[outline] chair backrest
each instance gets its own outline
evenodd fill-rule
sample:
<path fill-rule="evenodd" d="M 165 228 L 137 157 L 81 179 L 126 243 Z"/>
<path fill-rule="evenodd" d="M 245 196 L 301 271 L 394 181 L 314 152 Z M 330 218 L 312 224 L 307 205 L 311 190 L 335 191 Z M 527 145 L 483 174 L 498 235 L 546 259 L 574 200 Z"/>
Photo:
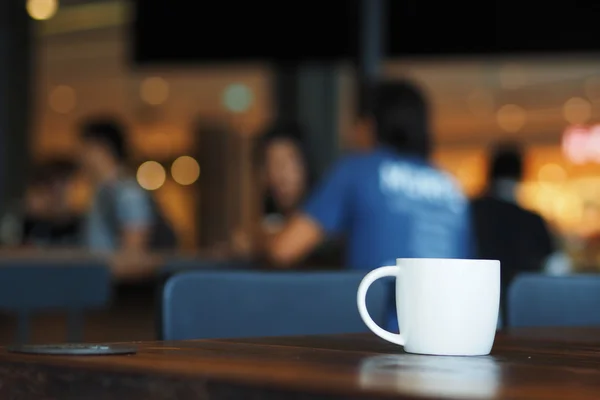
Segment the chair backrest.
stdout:
<path fill-rule="evenodd" d="M 0 309 L 11 311 L 24 310 L 30 311 L 56 309 L 82 309 L 106 306 L 110 298 L 111 288 L 111 277 L 109 268 L 103 263 L 86 261 L 81 263 L 75 262 L 40 261 L 24 260 L 6 260 L 0 262 Z"/>
<path fill-rule="evenodd" d="M 368 331 L 357 312 L 356 293 L 364 272 L 312 272 L 308 273 L 294 272 L 189 272 L 176 275 L 168 280 L 163 290 L 162 319 L 162 335 L 164 340 L 268 336 L 348 333 Z M 383 326 L 385 322 L 389 297 L 388 285 L 380 280 L 370 288 L 367 301 L 370 312 L 374 320 Z"/>
<path fill-rule="evenodd" d="M 588 275 L 551 276 L 539 274 L 523 274 L 516 277 L 509 289 L 507 305 L 508 317 L 507 325 L 511 327 L 538 326 L 600 326 L 600 276 Z"/>
<path fill-rule="evenodd" d="M 66 311 L 68 316 L 68 333 L 70 341 L 78 341 L 82 339 L 83 320 L 82 313 L 85 309 L 105 307 L 109 302 L 111 294 L 111 275 L 108 266 L 103 263 L 88 260 L 76 262 L 72 261 L 26 260 L 0 260 L 0 309 L 19 315 L 17 341 L 26 342 L 29 338 L 29 317 L 34 313 L 47 310 L 53 310 Z"/>
<path fill-rule="evenodd" d="M 190 257 L 177 256 L 167 259 L 159 271 L 159 278 L 170 277 L 175 274 L 179 273 L 195 271 L 212 271 L 235 270 L 248 270 L 257 268 L 256 264 L 252 261 L 244 260 L 234 260 L 230 259 L 222 260 L 218 260 L 208 257 Z"/>

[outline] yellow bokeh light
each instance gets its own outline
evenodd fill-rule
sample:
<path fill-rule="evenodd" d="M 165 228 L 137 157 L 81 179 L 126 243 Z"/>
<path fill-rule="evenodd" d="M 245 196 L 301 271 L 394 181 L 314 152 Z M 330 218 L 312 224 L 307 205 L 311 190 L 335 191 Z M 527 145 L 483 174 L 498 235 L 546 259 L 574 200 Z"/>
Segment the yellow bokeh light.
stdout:
<path fill-rule="evenodd" d="M 582 124 L 586 122 L 590 119 L 592 112 L 592 108 L 590 102 L 582 98 L 578 97 L 573 97 L 566 102 L 563 107 L 563 114 L 565 118 L 569 123 L 574 124 Z"/>
<path fill-rule="evenodd" d="M 193 158 L 189 156 L 181 156 L 174 161 L 171 168 L 171 173 L 174 180 L 178 183 L 182 185 L 188 185 L 192 184 L 197 181 L 200 175 L 200 167 L 197 161 Z"/>
<path fill-rule="evenodd" d="M 519 204 L 528 209 L 533 210 L 537 210 L 537 193 L 539 185 L 538 184 L 529 182 L 530 183 L 522 183 L 517 187 L 516 196 Z"/>
<path fill-rule="evenodd" d="M 49 96 L 49 105 L 55 112 L 63 114 L 67 114 L 75 108 L 77 99 L 76 98 L 76 94 L 73 88 L 65 85 L 59 85 L 52 90 Z"/>
<path fill-rule="evenodd" d="M 46 20 L 52 18 L 56 13 L 58 9 L 59 5 L 58 0 L 27 0 L 26 9 L 29 15 L 32 19 L 39 20 Z"/>
<path fill-rule="evenodd" d="M 136 177 L 138 182 L 141 187 L 147 190 L 156 190 L 160 188 L 165 183 L 166 179 L 166 174 L 165 170 L 161 164 L 155 161 L 146 161 L 139 166 Z"/>
<path fill-rule="evenodd" d="M 558 197 L 559 193 L 551 187 L 543 186 L 543 185 L 537 187 L 534 194 L 535 198 L 535 209 L 541 214 L 545 217 L 549 219 L 554 219 L 554 200 Z"/>
<path fill-rule="evenodd" d="M 151 105 L 159 105 L 163 103 L 168 99 L 170 90 L 169 85 L 167 81 L 160 77 L 151 77 L 146 79 L 141 83 L 140 90 L 140 96 L 143 101 Z"/>
<path fill-rule="evenodd" d="M 549 163 L 540 168 L 538 172 L 538 180 L 545 182 L 561 182 L 565 180 L 567 176 L 565 170 L 560 165 L 553 163 Z"/>
<path fill-rule="evenodd" d="M 508 104 L 501 107 L 497 112 L 496 118 L 499 126 L 504 130 L 508 132 L 518 132 L 525 124 L 527 117 L 526 111 L 521 107 L 517 105 L 512 104 Z"/>
<path fill-rule="evenodd" d="M 571 225 L 580 223 L 583 216 L 583 205 L 581 199 L 575 195 L 570 193 L 566 193 L 561 196 L 557 196 L 554 205 L 554 214 L 561 223 Z"/>

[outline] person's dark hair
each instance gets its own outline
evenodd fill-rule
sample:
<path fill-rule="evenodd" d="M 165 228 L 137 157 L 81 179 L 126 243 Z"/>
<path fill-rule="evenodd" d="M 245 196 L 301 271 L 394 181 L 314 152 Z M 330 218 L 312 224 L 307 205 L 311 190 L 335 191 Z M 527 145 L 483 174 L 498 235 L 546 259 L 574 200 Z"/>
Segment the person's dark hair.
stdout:
<path fill-rule="evenodd" d="M 490 181 L 498 180 L 503 178 L 507 179 L 511 179 L 519 181 L 522 179 L 523 171 L 523 149 L 516 143 L 503 143 L 496 146 L 492 153 L 489 174 Z"/>
<path fill-rule="evenodd" d="M 121 163 L 126 161 L 128 157 L 125 135 L 123 126 L 115 119 L 111 118 L 96 118 L 94 119 L 90 119 L 84 122 L 81 128 L 81 135 L 83 139 L 101 143 L 109 149 L 116 159 L 117 161 Z"/>
<path fill-rule="evenodd" d="M 403 81 L 391 81 L 389 82 L 381 82 L 364 91 L 363 95 L 369 97 L 362 100 L 360 110 L 362 115 L 370 114 L 374 120 L 376 137 L 379 143 L 390 147 L 401 153 L 405 153 L 427 158 L 430 154 L 431 148 L 431 137 L 429 129 L 429 112 L 427 103 L 420 89 L 411 83 Z"/>
<path fill-rule="evenodd" d="M 292 122 L 278 122 L 268 127 L 259 137 L 256 145 L 255 160 L 259 166 L 264 162 L 266 149 L 275 141 L 290 141 L 297 147 L 306 163 L 308 164 L 308 153 L 305 146 L 305 134 L 303 129 L 298 123 Z"/>
<path fill-rule="evenodd" d="M 307 183 L 306 181 L 308 191 L 312 186 L 314 175 L 309 158 L 308 151 L 305 144 L 305 132 L 299 124 L 294 122 L 277 122 L 269 127 L 263 134 L 259 136 L 256 148 L 255 157 L 255 162 L 257 166 L 263 166 L 265 159 L 265 153 L 267 148 L 273 143 L 277 141 L 290 141 L 298 150 L 302 159 L 305 168 Z M 264 205 L 264 212 L 268 214 L 278 211 L 271 194 L 267 192 Z"/>

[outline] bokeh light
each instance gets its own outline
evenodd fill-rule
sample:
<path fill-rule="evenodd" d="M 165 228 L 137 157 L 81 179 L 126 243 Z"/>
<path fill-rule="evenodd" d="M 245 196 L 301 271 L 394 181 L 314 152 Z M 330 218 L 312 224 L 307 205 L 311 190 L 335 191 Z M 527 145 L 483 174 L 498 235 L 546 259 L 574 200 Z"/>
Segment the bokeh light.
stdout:
<path fill-rule="evenodd" d="M 142 100 L 148 104 L 153 105 L 159 105 L 164 103 L 168 99 L 170 91 L 168 82 L 160 77 L 152 77 L 144 79 L 140 86 L 140 96 Z"/>
<path fill-rule="evenodd" d="M 567 176 L 564 168 L 559 165 L 555 163 L 548 163 L 541 167 L 538 173 L 538 180 L 544 182 L 549 182 L 556 183 L 563 182 Z"/>
<path fill-rule="evenodd" d="M 582 124 L 586 122 L 590 119 L 592 112 L 592 108 L 590 102 L 582 98 L 578 97 L 573 97 L 566 101 L 563 107 L 563 114 L 565 118 L 569 123 L 574 124 Z"/>
<path fill-rule="evenodd" d="M 232 112 L 239 113 L 247 111 L 250 107 L 253 101 L 253 96 L 252 92 L 248 86 L 241 84 L 230 84 L 225 90 L 223 94 L 223 102 L 224 106 L 227 110 Z"/>
<path fill-rule="evenodd" d="M 554 205 L 554 214 L 555 218 L 560 218 L 564 223 L 572 225 L 580 223 L 583 216 L 583 207 L 582 200 L 576 195 L 572 193 L 564 193 L 556 198 Z"/>
<path fill-rule="evenodd" d="M 166 173 L 164 167 L 159 163 L 155 161 L 146 161 L 139 166 L 136 177 L 138 182 L 141 187 L 147 190 L 156 190 L 160 188 L 165 183 L 166 179 Z"/>
<path fill-rule="evenodd" d="M 496 118 L 499 126 L 504 130 L 508 132 L 518 132 L 523 127 L 525 123 L 527 118 L 526 111 L 521 107 L 517 105 L 513 104 L 508 104 L 501 107 L 497 112 Z"/>
<path fill-rule="evenodd" d="M 192 184 L 197 181 L 200 175 L 200 167 L 197 161 L 193 157 L 187 156 L 181 156 L 174 161 L 171 168 L 171 173 L 174 180 L 178 183 L 182 185 L 188 185 Z"/>
<path fill-rule="evenodd" d="M 58 0 L 27 0 L 26 9 L 29 15 L 32 19 L 39 20 L 46 20 L 51 18 L 55 15 L 58 9 L 59 5 Z M 9 1 L 11 0 L 4 0 Z"/>

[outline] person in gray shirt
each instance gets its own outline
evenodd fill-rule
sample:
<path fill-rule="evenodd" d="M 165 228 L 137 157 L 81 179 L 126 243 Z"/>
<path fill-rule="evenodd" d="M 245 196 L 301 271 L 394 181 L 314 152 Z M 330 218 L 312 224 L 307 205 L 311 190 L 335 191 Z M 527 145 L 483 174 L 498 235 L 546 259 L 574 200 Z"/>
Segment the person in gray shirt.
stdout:
<path fill-rule="evenodd" d="M 140 187 L 134 177 L 128 173 L 126 166 L 127 154 L 123 128 L 116 121 L 109 119 L 86 120 L 81 129 L 82 148 L 81 155 L 84 169 L 91 179 L 95 187 L 92 203 L 85 220 L 83 232 L 83 241 L 86 247 L 94 252 L 111 253 L 130 250 L 137 251 L 147 250 L 152 228 L 155 222 L 155 214 L 150 194 Z"/>

